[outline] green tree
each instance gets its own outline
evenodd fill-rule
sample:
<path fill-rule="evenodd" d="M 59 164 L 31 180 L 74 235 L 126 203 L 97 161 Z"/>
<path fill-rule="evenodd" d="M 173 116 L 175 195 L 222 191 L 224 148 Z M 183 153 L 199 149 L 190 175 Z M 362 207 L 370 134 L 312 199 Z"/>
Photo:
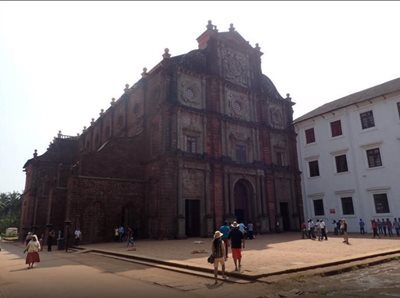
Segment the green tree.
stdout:
<path fill-rule="evenodd" d="M 20 223 L 20 219 L 21 207 L 22 195 L 18 192 L 15 191 L 11 193 L 0 193 L 0 233 L 4 233 L 7 227 L 18 227 L 19 229 Z"/>

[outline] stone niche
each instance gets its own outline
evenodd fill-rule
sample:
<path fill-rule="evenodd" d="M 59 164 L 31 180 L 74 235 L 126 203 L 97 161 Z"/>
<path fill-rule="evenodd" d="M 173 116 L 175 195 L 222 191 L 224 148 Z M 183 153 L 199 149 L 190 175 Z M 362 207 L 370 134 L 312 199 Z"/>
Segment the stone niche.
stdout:
<path fill-rule="evenodd" d="M 182 73 L 178 74 L 178 99 L 181 104 L 195 108 L 199 109 L 203 109 L 204 105 L 204 93 L 202 85 L 201 79 Z"/>
<path fill-rule="evenodd" d="M 128 133 L 129 137 L 132 137 L 138 135 L 143 132 L 144 126 L 144 99 L 143 88 L 138 90 L 134 90 L 136 91 L 130 96 L 128 104 Z"/>

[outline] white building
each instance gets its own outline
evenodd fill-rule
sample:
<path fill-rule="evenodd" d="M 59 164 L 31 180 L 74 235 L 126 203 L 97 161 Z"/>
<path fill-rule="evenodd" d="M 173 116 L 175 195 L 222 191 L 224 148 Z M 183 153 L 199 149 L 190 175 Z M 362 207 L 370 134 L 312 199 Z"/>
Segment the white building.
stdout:
<path fill-rule="evenodd" d="M 382 84 L 350 95 L 328 103 L 294 120 L 297 137 L 299 167 L 302 172 L 302 190 L 305 219 L 325 219 L 328 227 L 332 231 L 332 221 L 342 218 L 347 218 L 349 232 L 358 232 L 360 217 L 366 222 L 366 232 L 371 232 L 371 219 L 392 219 L 400 217 L 400 77 L 393 80 Z"/>

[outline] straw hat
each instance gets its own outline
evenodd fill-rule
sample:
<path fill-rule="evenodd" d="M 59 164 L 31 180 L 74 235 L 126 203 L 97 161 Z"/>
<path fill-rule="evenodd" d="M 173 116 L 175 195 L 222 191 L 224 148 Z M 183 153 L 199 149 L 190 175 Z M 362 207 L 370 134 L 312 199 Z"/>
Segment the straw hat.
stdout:
<path fill-rule="evenodd" d="M 216 231 L 214 234 L 214 239 L 216 239 L 222 237 L 223 235 L 220 231 Z"/>

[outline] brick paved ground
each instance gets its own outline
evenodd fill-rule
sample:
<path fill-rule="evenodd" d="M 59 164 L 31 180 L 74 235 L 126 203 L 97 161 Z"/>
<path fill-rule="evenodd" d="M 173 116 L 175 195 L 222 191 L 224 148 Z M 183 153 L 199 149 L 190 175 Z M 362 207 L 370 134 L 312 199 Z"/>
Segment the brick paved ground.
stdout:
<path fill-rule="evenodd" d="M 241 273 L 248 275 L 268 274 L 290 269 L 305 267 L 344 260 L 349 260 L 359 257 L 393 251 L 400 251 L 400 237 L 384 237 L 380 239 L 373 239 L 370 234 L 363 236 L 354 234 L 350 236 L 350 245 L 344 245 L 342 237 L 330 235 L 327 241 L 321 241 L 306 239 L 301 239 L 299 233 L 283 233 L 277 234 L 257 235 L 256 239 L 246 241 L 246 247 L 243 252 L 243 256 Z M 206 260 L 210 252 L 212 238 L 191 238 L 183 240 L 165 240 L 161 241 L 151 240 L 142 240 L 136 241 L 136 251 L 127 250 L 126 243 L 101 243 L 81 246 L 87 249 L 98 249 L 131 255 L 142 256 L 205 268 L 211 268 L 212 265 L 208 264 Z M 227 262 L 227 271 L 235 271 L 233 262 L 230 257 Z"/>

